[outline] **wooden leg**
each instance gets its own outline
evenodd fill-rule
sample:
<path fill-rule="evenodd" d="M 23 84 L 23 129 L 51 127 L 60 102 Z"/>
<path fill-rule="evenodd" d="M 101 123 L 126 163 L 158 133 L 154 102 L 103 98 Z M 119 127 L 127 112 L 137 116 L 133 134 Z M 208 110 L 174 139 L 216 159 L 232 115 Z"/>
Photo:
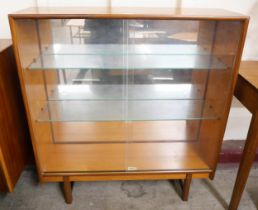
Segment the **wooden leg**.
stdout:
<path fill-rule="evenodd" d="M 71 204 L 72 202 L 72 182 L 70 181 L 68 176 L 65 176 L 64 178 L 64 182 L 63 189 L 65 200 L 67 204 Z"/>
<path fill-rule="evenodd" d="M 231 200 L 229 207 L 229 210 L 237 210 L 241 197 L 247 181 L 252 164 L 255 158 L 256 152 L 258 145 L 258 111 L 253 115 L 252 119 L 244 149 L 241 160 L 234 188 L 232 195 Z"/>
<path fill-rule="evenodd" d="M 209 176 L 210 180 L 214 180 L 216 168 L 215 168 L 212 173 L 211 172 Z"/>
<path fill-rule="evenodd" d="M 192 178 L 192 173 L 191 175 L 190 173 L 186 175 L 186 179 L 184 181 L 183 186 L 182 199 L 183 201 L 187 201 L 188 199 L 188 198 L 190 187 L 191 182 Z"/>

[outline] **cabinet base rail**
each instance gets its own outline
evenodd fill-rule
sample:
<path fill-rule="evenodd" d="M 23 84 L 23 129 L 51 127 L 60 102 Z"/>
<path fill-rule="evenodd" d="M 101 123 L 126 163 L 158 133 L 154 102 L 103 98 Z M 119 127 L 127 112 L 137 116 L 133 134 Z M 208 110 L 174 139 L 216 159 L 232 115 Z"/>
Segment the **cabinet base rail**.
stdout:
<path fill-rule="evenodd" d="M 71 181 L 69 176 L 64 176 L 63 179 L 63 192 L 65 201 L 67 204 L 71 204 L 73 200 L 72 194 L 73 186 L 74 181 Z M 189 194 L 191 182 L 192 180 L 192 174 L 187 172 L 186 177 L 184 180 L 180 180 L 181 192 L 182 192 L 181 196 L 183 201 L 188 201 Z"/>

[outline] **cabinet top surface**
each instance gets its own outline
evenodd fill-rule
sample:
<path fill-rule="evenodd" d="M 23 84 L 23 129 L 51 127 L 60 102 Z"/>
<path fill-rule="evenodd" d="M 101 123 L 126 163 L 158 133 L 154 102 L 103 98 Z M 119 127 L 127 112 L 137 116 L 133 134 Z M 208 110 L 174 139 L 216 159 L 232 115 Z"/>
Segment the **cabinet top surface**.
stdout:
<path fill-rule="evenodd" d="M 221 9 L 202 9 L 192 8 L 194 9 L 186 8 L 155 8 L 133 7 L 33 7 L 23 10 L 19 11 L 9 15 L 14 18 L 91 18 L 89 17 L 96 18 L 147 18 L 160 19 L 164 18 L 179 19 L 248 19 L 248 17 L 241 14 Z"/>
<path fill-rule="evenodd" d="M 241 64 L 239 72 L 240 75 L 248 81 L 248 83 L 249 83 L 257 89 L 258 92 L 258 61 L 243 61 Z"/>

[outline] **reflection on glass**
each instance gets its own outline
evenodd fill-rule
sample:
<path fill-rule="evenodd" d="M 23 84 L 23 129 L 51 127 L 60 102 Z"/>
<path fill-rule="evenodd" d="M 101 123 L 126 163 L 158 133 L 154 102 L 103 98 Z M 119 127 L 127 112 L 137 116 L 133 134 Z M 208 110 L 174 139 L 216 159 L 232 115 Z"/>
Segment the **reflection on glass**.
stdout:
<path fill-rule="evenodd" d="M 174 120 L 181 121 L 189 128 L 198 130 L 201 120 L 215 120 L 220 118 L 220 112 L 223 108 L 224 102 L 224 97 L 227 93 L 227 88 L 221 90 L 218 97 L 207 97 L 207 91 L 211 91 L 214 87 L 207 87 L 210 78 L 219 86 L 231 69 L 235 53 L 216 50 L 214 54 L 214 42 L 218 21 L 179 20 L 135 20 L 115 19 L 111 20 L 101 19 L 70 19 L 66 20 L 51 20 L 53 42 L 42 50 L 42 54 L 36 58 L 28 67 L 29 71 L 35 74 L 42 74 L 39 70 L 43 70 L 47 92 L 47 101 L 38 100 L 38 106 L 41 110 L 36 116 L 38 122 L 66 123 L 66 129 L 73 127 L 74 123 L 81 122 L 107 123 L 122 122 L 131 140 L 140 137 L 133 132 L 136 127 L 128 125 L 133 122 L 166 122 Z M 153 124 L 146 124 L 149 130 L 154 129 Z M 192 137 L 183 139 L 197 139 L 197 134 Z M 189 126 L 190 122 L 197 121 L 193 126 Z M 142 140 L 147 139 L 146 135 Z"/>

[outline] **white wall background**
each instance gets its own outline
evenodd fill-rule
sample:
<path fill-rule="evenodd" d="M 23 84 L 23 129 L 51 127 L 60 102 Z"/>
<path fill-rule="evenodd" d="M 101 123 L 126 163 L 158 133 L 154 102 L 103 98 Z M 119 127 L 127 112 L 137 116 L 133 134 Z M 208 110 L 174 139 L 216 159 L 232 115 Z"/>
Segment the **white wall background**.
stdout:
<path fill-rule="evenodd" d="M 135 6 L 144 7 L 173 7 L 180 6 L 184 8 L 220 8 L 242 13 L 251 17 L 246 43 L 243 56 L 243 60 L 258 60 L 258 0 L 72 0 L 14 0 L 0 0 L 0 38 L 10 38 L 10 32 L 7 14 L 27 7 L 40 6 L 105 6 L 110 3 L 114 6 L 124 6 L 131 7 Z M 228 124 L 224 139 L 245 139 L 251 116 L 241 105 L 234 100 L 231 110 Z"/>
<path fill-rule="evenodd" d="M 30 7 L 36 6 L 36 0 L 0 0 L 0 38 L 9 38 L 11 37 L 9 28 L 8 15 L 9 13 L 20 10 L 25 8 Z"/>

